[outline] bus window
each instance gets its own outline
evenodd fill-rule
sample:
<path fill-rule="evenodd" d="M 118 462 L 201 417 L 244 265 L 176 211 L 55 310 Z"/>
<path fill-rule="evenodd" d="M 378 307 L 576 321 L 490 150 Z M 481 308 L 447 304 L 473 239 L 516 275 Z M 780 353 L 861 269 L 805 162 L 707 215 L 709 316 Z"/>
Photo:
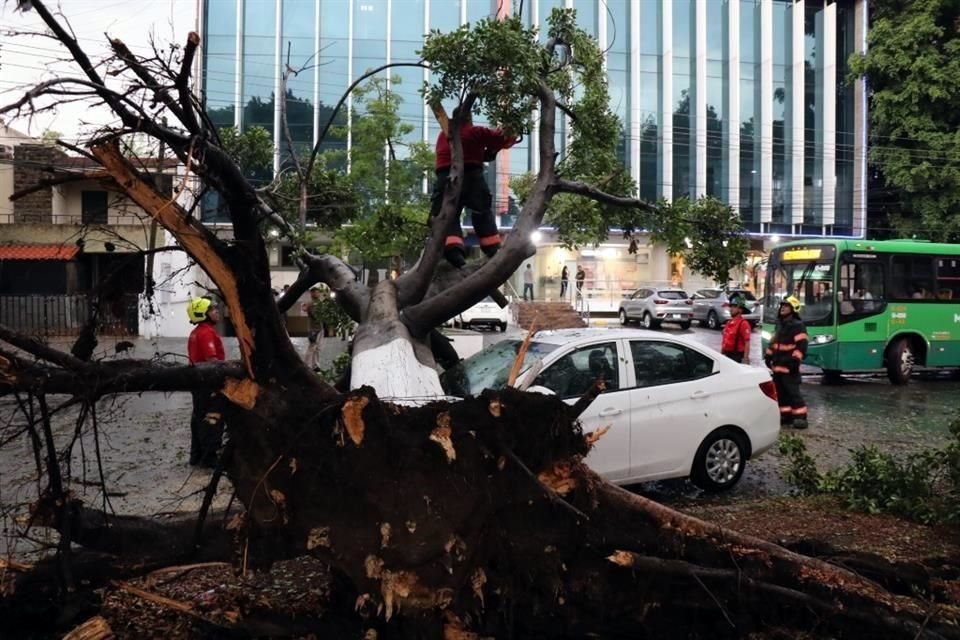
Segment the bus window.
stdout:
<path fill-rule="evenodd" d="M 938 299 L 945 300 L 960 301 L 960 259 L 953 257 L 943 257 L 937 259 L 937 290 L 936 295 Z"/>
<path fill-rule="evenodd" d="M 934 282 L 934 261 L 932 257 L 919 255 L 893 255 L 891 262 L 890 298 L 894 300 L 905 300 L 934 299 L 935 295 Z"/>
<path fill-rule="evenodd" d="M 860 316 L 878 312 L 883 309 L 886 297 L 884 281 L 884 265 L 873 256 L 865 259 L 861 256 L 853 257 L 844 254 L 840 268 L 838 294 L 839 308 L 841 316 Z"/>

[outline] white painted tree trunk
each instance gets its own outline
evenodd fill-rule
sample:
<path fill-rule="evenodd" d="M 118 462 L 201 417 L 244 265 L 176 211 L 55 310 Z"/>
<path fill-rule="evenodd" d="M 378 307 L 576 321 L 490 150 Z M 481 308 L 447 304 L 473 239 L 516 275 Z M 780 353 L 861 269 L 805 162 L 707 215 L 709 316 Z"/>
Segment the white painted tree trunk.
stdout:
<path fill-rule="evenodd" d="M 400 320 L 396 304 L 396 290 L 392 281 L 383 281 L 375 285 L 366 320 L 359 325 L 354 341 L 350 386 L 352 390 L 365 386 L 373 387 L 380 399 L 403 404 L 421 404 L 445 396 L 430 350 L 425 343 L 415 341 L 406 327 Z"/>
<path fill-rule="evenodd" d="M 411 341 L 398 336 L 387 343 L 354 354 L 351 367 L 351 390 L 367 385 L 373 387 L 381 399 L 404 404 L 417 404 L 444 396 L 437 371 L 432 367 L 423 364 L 417 359 Z"/>

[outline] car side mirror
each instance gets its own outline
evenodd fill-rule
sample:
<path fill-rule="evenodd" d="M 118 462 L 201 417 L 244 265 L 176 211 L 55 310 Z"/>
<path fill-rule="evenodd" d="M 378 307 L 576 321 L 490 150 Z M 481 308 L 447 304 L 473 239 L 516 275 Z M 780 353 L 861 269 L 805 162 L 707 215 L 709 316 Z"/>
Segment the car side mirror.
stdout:
<path fill-rule="evenodd" d="M 557 395 L 554 391 L 544 386 L 540 385 L 534 385 L 530 387 L 525 391 L 536 393 L 539 393 L 545 395 Z"/>

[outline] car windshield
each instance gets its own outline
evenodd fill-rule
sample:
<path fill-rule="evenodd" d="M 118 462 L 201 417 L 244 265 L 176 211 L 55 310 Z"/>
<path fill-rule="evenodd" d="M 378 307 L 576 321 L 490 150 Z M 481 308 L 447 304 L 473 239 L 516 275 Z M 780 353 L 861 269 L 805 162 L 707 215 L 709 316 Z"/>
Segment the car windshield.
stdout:
<path fill-rule="evenodd" d="M 486 348 L 443 372 L 440 377 L 442 387 L 447 394 L 458 396 L 477 395 L 485 389 L 500 389 L 505 387 L 510 370 L 516 358 L 522 342 L 518 340 L 505 340 Z M 557 348 L 560 345 L 533 341 L 529 345 L 524 357 L 521 373 L 534 362 Z"/>
<path fill-rule="evenodd" d="M 684 300 L 689 297 L 685 291 L 679 290 L 661 290 L 657 292 L 658 296 L 664 299 L 673 300 Z"/>

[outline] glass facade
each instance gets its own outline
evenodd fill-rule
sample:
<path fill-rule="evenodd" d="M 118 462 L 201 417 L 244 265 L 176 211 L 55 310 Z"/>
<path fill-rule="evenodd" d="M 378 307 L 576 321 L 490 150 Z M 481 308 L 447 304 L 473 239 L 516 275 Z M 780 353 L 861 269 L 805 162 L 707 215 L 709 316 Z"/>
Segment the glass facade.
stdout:
<path fill-rule="evenodd" d="M 219 125 L 262 126 L 272 133 L 279 110 L 285 104 L 295 151 L 310 148 L 348 84 L 366 70 L 390 62 L 415 62 L 424 34 L 519 11 L 525 23 L 542 27 L 552 8 L 574 7 L 581 27 L 596 37 L 605 53 L 612 106 L 623 122 L 623 136 L 618 151 L 646 199 L 714 196 L 732 202 L 751 232 L 764 234 L 851 235 L 864 229 L 865 185 L 860 163 L 866 150 L 862 88 L 846 81 L 848 57 L 864 47 L 865 0 L 486 0 L 205 0 L 203 14 L 202 93 L 213 121 Z M 426 115 L 419 92 L 425 74 L 418 68 L 399 68 L 389 71 L 403 122 L 411 126 L 407 141 L 434 141 L 438 125 Z M 501 155 L 488 173 L 504 226 L 509 225 L 516 206 L 506 185 L 510 177 L 536 168 L 535 134 Z M 287 60 L 294 69 L 309 66 L 288 80 L 284 102 L 277 106 L 275 95 Z M 566 118 L 558 118 L 557 151 L 566 152 Z M 349 139 L 327 134 L 325 149 L 347 149 Z M 347 125 L 347 110 L 337 115 L 337 124 Z M 280 144 L 281 163 L 291 150 Z"/>

